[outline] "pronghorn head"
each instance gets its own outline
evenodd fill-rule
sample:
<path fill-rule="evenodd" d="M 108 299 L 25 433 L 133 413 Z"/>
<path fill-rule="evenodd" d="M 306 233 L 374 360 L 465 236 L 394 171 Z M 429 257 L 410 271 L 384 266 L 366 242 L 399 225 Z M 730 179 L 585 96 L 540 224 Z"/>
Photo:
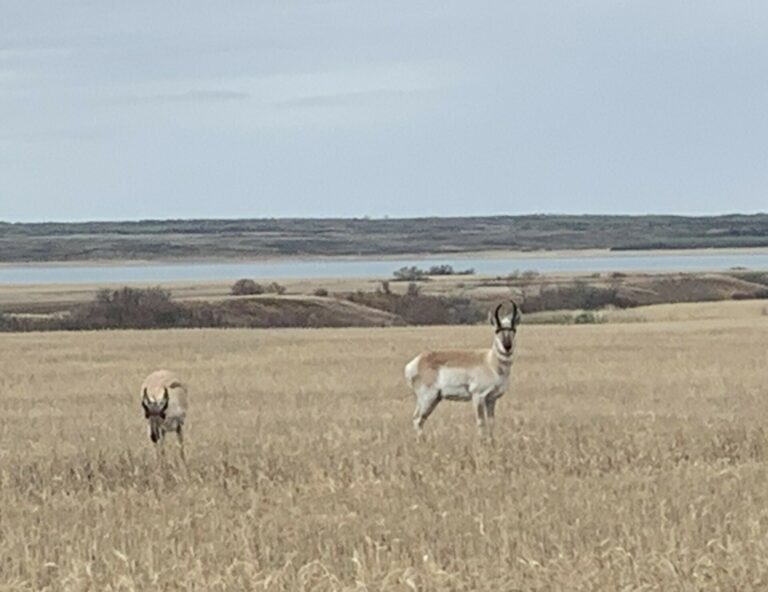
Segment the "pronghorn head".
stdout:
<path fill-rule="evenodd" d="M 519 307 L 514 301 L 510 301 L 512 305 L 512 313 L 502 318 L 499 314 L 502 307 L 503 303 L 498 304 L 491 315 L 491 321 L 495 328 L 495 343 L 500 352 L 506 354 L 510 354 L 512 350 L 514 338 L 516 331 L 521 319 L 521 315 Z"/>
<path fill-rule="evenodd" d="M 162 427 L 166 417 L 166 413 L 169 403 L 169 396 L 168 389 L 164 388 L 163 397 L 159 400 L 150 400 L 146 387 L 143 392 L 142 405 L 145 413 L 145 417 L 150 421 L 150 437 L 152 441 L 156 443 L 162 436 Z"/>

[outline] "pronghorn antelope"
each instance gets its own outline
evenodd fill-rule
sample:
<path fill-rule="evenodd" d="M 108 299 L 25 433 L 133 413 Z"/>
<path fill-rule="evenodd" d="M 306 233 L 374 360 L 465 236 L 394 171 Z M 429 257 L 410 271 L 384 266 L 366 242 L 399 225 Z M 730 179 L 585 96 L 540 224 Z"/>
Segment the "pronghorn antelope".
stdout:
<path fill-rule="evenodd" d="M 496 401 L 507 389 L 513 357 L 516 331 L 521 319 L 520 307 L 512 300 L 512 313 L 504 318 L 498 317 L 502 304 L 497 306 L 490 317 L 496 331 L 491 349 L 477 350 L 429 351 L 421 353 L 405 366 L 405 378 L 416 394 L 416 407 L 413 417 L 414 427 L 420 436 L 425 422 L 441 400 L 471 401 L 475 409 L 478 429 L 482 432 L 485 428 L 492 439 Z"/>
<path fill-rule="evenodd" d="M 150 374 L 143 382 L 141 388 L 141 402 L 145 415 L 149 422 L 150 436 L 152 442 L 161 444 L 166 432 L 176 432 L 182 458 L 184 458 L 183 439 L 183 427 L 186 415 L 187 405 L 187 392 L 185 387 L 175 374 L 166 370 L 159 370 Z"/>

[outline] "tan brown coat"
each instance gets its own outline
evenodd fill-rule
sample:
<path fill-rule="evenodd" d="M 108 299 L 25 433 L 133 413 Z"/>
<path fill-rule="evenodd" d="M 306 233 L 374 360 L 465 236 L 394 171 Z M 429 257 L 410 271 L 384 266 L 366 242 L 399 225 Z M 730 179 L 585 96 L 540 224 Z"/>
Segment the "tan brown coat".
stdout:
<path fill-rule="evenodd" d="M 416 396 L 416 408 L 413 415 L 414 428 L 420 435 L 424 423 L 441 400 L 471 401 L 475 408 L 478 426 L 482 430 L 487 427 L 489 435 L 492 436 L 496 402 L 505 392 L 508 385 L 514 352 L 516 330 L 521 317 L 518 307 L 514 305 L 513 313 L 502 320 L 498 317 L 499 305 L 492 316 L 495 329 L 494 339 L 490 348 L 483 350 L 442 350 L 422 352 L 405 366 L 405 377 Z"/>

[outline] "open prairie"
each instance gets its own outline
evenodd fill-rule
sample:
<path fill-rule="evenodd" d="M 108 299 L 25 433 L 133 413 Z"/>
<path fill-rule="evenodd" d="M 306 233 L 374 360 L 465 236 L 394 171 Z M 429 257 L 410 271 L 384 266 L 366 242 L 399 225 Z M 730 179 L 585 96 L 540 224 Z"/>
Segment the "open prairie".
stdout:
<path fill-rule="evenodd" d="M 425 347 L 489 346 L 490 327 L 389 328 L 385 329 L 120 331 L 3 335 L 0 347 L 0 590 L 764 590 L 768 585 L 768 319 L 751 303 L 730 303 L 730 315 L 661 314 L 662 321 L 576 326 L 521 326 L 511 388 L 498 405 L 495 446 L 479 441 L 469 405 L 442 403 L 425 426 L 426 441 L 416 443 L 410 421 L 414 401 L 402 378 L 402 365 Z M 187 468 L 180 463 L 171 437 L 163 461 L 153 453 L 137 390 L 146 374 L 159 367 L 172 368 L 189 382 L 191 400 L 187 434 Z"/>

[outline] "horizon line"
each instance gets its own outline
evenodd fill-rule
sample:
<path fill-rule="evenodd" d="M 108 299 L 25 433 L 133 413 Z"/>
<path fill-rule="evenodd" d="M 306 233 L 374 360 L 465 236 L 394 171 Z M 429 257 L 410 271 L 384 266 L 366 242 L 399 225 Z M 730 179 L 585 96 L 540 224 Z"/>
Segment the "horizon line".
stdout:
<path fill-rule="evenodd" d="M 359 216 L 276 216 L 254 217 L 232 217 L 146 218 L 58 220 L 0 220 L 0 224 L 6 225 L 81 224 L 130 224 L 213 221 L 219 222 L 254 221 L 356 221 L 360 222 L 375 221 L 431 220 L 440 219 L 446 220 L 488 218 L 541 218 L 545 217 L 574 218 L 695 218 L 701 219 L 714 218 L 768 216 L 768 211 L 730 212 L 714 214 L 666 213 L 618 213 L 605 214 L 597 213 L 579 213 L 535 212 L 523 214 L 478 214 L 456 215 L 382 216 L 365 215 Z"/>

